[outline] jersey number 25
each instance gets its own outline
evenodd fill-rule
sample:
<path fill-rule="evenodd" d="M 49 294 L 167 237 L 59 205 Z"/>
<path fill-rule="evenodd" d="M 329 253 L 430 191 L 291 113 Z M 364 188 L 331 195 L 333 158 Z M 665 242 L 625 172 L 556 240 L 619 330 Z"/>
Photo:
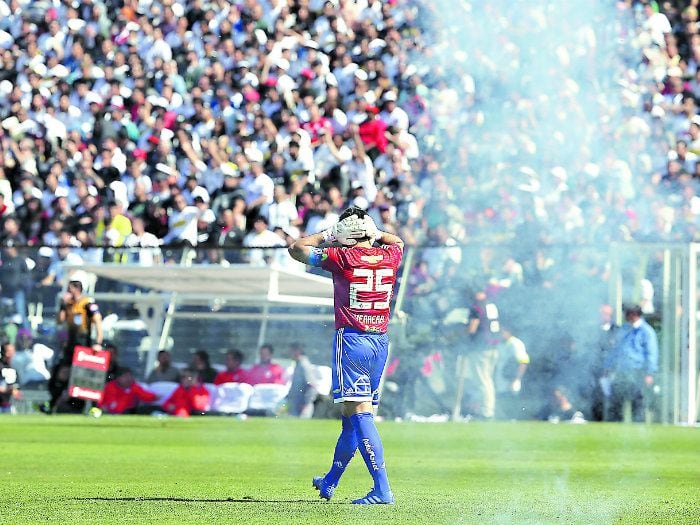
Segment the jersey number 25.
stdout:
<path fill-rule="evenodd" d="M 363 282 L 351 282 L 349 288 L 350 304 L 350 308 L 364 310 L 383 310 L 389 308 L 389 302 L 392 290 L 392 282 L 384 282 L 384 278 L 390 279 L 393 275 L 393 269 L 389 268 L 372 269 L 360 268 L 353 269 L 353 278 L 361 277 L 366 280 Z M 359 292 L 366 292 L 385 293 L 386 300 L 372 302 L 368 301 L 359 301 L 358 296 Z"/>

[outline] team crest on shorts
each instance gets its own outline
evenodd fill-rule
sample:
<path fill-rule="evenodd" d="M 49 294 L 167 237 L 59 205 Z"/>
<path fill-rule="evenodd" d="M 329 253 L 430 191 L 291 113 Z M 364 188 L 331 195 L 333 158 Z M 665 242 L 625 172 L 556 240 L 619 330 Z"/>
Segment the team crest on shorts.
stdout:
<path fill-rule="evenodd" d="M 345 391 L 345 395 L 367 396 L 371 396 L 371 387 L 370 378 L 366 375 L 361 375 L 354 381 L 350 389 Z"/>

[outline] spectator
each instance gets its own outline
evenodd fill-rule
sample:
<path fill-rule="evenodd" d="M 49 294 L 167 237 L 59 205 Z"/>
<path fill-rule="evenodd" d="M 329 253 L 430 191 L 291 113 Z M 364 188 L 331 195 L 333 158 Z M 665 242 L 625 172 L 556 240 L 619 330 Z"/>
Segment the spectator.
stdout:
<path fill-rule="evenodd" d="M 381 154 L 385 153 L 388 143 L 388 139 L 386 135 L 387 129 L 387 125 L 379 116 L 379 109 L 375 106 L 367 106 L 365 113 L 365 119 L 359 126 L 359 132 L 360 138 L 369 157 L 373 159 L 377 157 Z"/>
<path fill-rule="evenodd" d="M 242 177 L 237 165 L 231 162 L 226 162 L 219 167 L 224 175 L 222 188 L 216 189 L 212 195 L 212 205 L 211 207 L 215 214 L 219 215 L 225 210 L 233 208 L 234 200 L 239 199 L 245 200 L 246 193 L 240 186 Z"/>
<path fill-rule="evenodd" d="M 109 246 L 118 247 L 124 246 L 127 239 L 132 233 L 132 225 L 131 221 L 124 213 L 124 207 L 120 201 L 115 200 L 108 203 L 109 221 L 105 231 L 105 241 Z"/>
<path fill-rule="evenodd" d="M 243 360 L 243 353 L 237 349 L 228 351 L 225 357 L 225 370 L 217 374 L 213 382 L 216 385 L 232 382 L 239 383 L 247 383 L 247 371 L 241 367 Z"/>
<path fill-rule="evenodd" d="M 156 394 L 146 389 L 136 382 L 131 369 L 124 367 L 115 372 L 116 378 L 106 383 L 103 393 L 102 400 L 98 403 L 98 407 L 108 414 L 131 414 L 136 413 L 139 408 L 145 409 L 145 404 L 153 403 L 157 398 Z"/>
<path fill-rule="evenodd" d="M 625 420 L 634 419 L 634 421 L 643 422 L 650 407 L 654 377 L 658 369 L 658 342 L 656 333 L 643 317 L 640 305 L 631 305 L 624 308 L 625 322 L 619 331 L 616 344 L 605 363 L 606 376 L 610 378 L 611 397 L 610 404 L 610 417 L 614 420 Z"/>
<path fill-rule="evenodd" d="M 19 397 L 19 386 L 17 372 L 12 364 L 15 353 L 15 346 L 10 343 L 3 343 L 1 347 L 0 356 L 0 413 L 9 413 L 12 409 L 12 400 Z"/>
<path fill-rule="evenodd" d="M 50 286 L 52 285 L 63 286 L 67 278 L 66 267 L 72 265 L 80 265 L 84 262 L 81 256 L 71 251 L 71 247 L 67 239 L 69 233 L 64 231 L 60 234 L 62 238 L 61 242 L 56 249 L 56 255 L 49 266 L 46 276 L 41 283 L 44 286 Z"/>
<path fill-rule="evenodd" d="M 178 194 L 173 198 L 174 207 L 168 219 L 168 232 L 163 239 L 164 244 L 170 244 L 177 247 L 193 247 L 197 245 L 197 222 L 201 211 L 194 206 L 188 206 L 185 198 L 183 194 Z"/>
<path fill-rule="evenodd" d="M 16 342 L 16 352 L 12 362 L 13 367 L 17 370 L 19 384 L 24 388 L 35 388 L 43 385 L 45 388 L 46 382 L 51 377 L 46 365 L 54 357 L 54 351 L 47 346 L 41 343 L 33 343 L 31 331 L 26 328 L 20 328 L 17 333 Z"/>
<path fill-rule="evenodd" d="M 171 355 L 169 351 L 165 350 L 160 350 L 157 355 L 157 365 L 148 376 L 147 383 L 159 382 L 160 381 L 179 382 L 180 378 L 180 371 L 171 364 Z"/>
<path fill-rule="evenodd" d="M 317 233 L 327 229 L 337 222 L 339 215 L 333 209 L 333 204 L 328 196 L 321 196 L 317 205 L 313 216 L 308 221 L 306 228 L 307 233 Z"/>
<path fill-rule="evenodd" d="M 293 344 L 290 348 L 290 353 L 292 358 L 296 363 L 292 376 L 290 390 L 287 397 L 288 413 L 293 416 L 305 419 L 312 418 L 314 411 L 314 403 L 318 397 L 319 393 L 315 386 L 316 382 L 316 371 L 315 367 L 298 344 Z"/>
<path fill-rule="evenodd" d="M 222 211 L 220 220 L 218 226 L 218 230 L 213 231 L 217 246 L 224 249 L 224 256 L 226 260 L 232 262 L 241 262 L 241 251 L 240 249 L 243 245 L 243 241 L 246 234 L 245 226 L 246 224 L 246 218 L 241 209 L 235 203 L 244 203 L 243 199 L 239 199 L 234 202 L 234 207 L 238 210 L 226 209 Z"/>
<path fill-rule="evenodd" d="M 160 239 L 145 230 L 145 223 L 142 217 L 135 217 L 132 221 L 132 232 L 126 239 L 124 243 L 126 247 L 139 249 L 131 251 L 130 258 L 137 261 L 142 266 L 152 266 L 153 264 L 161 261 L 161 252 L 159 246 L 163 243 Z"/>
<path fill-rule="evenodd" d="M 208 353 L 204 350 L 199 350 L 194 353 L 191 368 L 195 372 L 198 383 L 213 383 L 218 372 L 210 364 L 210 358 Z"/>
<path fill-rule="evenodd" d="M 23 246 L 27 244 L 27 239 L 21 231 L 20 229 L 20 225 L 16 216 L 10 215 L 4 218 L 2 235 L 1 240 L 3 246 L 14 247 Z"/>
<path fill-rule="evenodd" d="M 510 328 L 500 324 L 502 343 L 498 350 L 498 357 L 494 376 L 497 399 L 496 400 L 496 412 L 500 418 L 510 419 L 517 418 L 521 412 L 519 405 L 519 401 L 523 378 L 530 360 L 524 342 L 513 335 Z"/>
<path fill-rule="evenodd" d="M 180 384 L 174 392 L 162 403 L 162 407 L 167 413 L 180 417 L 188 417 L 193 414 L 203 415 L 209 410 L 211 403 L 210 393 L 202 383 L 197 380 L 197 375 L 190 368 L 184 368 L 180 377 Z"/>
<path fill-rule="evenodd" d="M 247 211 L 247 217 L 252 218 L 265 214 L 268 206 L 272 203 L 274 191 L 274 183 L 270 177 L 263 172 L 263 155 L 258 149 L 252 148 L 246 154 L 250 163 L 250 170 L 243 179 L 241 186 L 245 192 L 245 200 Z"/>
<path fill-rule="evenodd" d="M 265 344 L 260 347 L 259 352 L 259 362 L 250 368 L 247 374 L 247 382 L 252 385 L 264 383 L 284 384 L 286 382 L 284 376 L 284 369 L 278 364 L 272 362 L 273 348 L 270 344 Z"/>
<path fill-rule="evenodd" d="M 287 247 L 286 243 L 277 235 L 268 228 L 268 219 L 264 216 L 259 216 L 254 220 L 253 229 L 243 240 L 243 246 L 249 248 L 258 248 L 249 251 L 248 256 L 250 264 L 261 266 L 265 264 L 269 261 L 273 254 L 271 249 L 265 250 L 260 250 L 259 248 Z"/>
<path fill-rule="evenodd" d="M 14 308 L 16 312 L 21 318 L 22 326 L 26 328 L 29 326 L 27 315 L 26 296 L 26 292 L 29 285 L 29 277 L 30 271 L 25 257 L 21 256 L 14 244 L 14 240 L 10 239 L 6 240 L 1 252 L 0 269 L 0 289 L 4 297 L 12 298 L 14 302 Z"/>
<path fill-rule="evenodd" d="M 298 212 L 294 204 L 290 198 L 283 185 L 276 185 L 274 191 L 274 201 L 269 207 L 266 215 L 270 229 L 274 230 L 274 228 L 279 227 L 294 237 L 298 237 L 298 227 L 301 223 Z"/>

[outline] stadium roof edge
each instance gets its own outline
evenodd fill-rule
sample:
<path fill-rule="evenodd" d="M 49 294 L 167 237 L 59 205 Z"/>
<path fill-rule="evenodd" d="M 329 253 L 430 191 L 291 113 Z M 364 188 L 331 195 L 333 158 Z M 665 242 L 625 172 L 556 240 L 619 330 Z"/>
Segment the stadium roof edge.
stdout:
<path fill-rule="evenodd" d="M 94 274 L 99 278 L 107 278 L 150 290 L 141 296 L 151 296 L 155 293 L 178 295 L 178 304 L 186 303 L 188 296 L 194 300 L 223 298 L 232 301 L 282 303 L 304 305 L 317 304 L 321 306 L 333 306 L 332 279 L 323 276 L 271 266 L 259 267 L 247 265 L 233 265 L 226 267 L 209 265 L 179 266 L 142 266 L 131 264 L 106 263 L 98 265 L 71 265 L 72 269 Z"/>

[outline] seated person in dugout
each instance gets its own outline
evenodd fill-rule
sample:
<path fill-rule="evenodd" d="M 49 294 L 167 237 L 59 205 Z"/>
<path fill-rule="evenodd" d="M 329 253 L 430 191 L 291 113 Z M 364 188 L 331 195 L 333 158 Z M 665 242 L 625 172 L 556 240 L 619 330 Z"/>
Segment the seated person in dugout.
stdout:
<path fill-rule="evenodd" d="M 188 417 L 195 414 L 203 415 L 209 410 L 211 403 L 211 397 L 209 392 L 205 386 L 197 380 L 196 374 L 190 369 L 184 369 L 181 374 L 180 384 L 177 388 L 162 405 L 163 409 L 168 413 L 180 417 Z"/>
<path fill-rule="evenodd" d="M 116 374 L 116 379 L 108 382 L 105 386 L 102 399 L 98 407 L 108 414 L 128 414 L 149 412 L 153 407 L 149 404 L 154 402 L 157 398 L 156 394 L 146 389 L 136 382 L 131 369 L 124 367 L 118 370 Z"/>

